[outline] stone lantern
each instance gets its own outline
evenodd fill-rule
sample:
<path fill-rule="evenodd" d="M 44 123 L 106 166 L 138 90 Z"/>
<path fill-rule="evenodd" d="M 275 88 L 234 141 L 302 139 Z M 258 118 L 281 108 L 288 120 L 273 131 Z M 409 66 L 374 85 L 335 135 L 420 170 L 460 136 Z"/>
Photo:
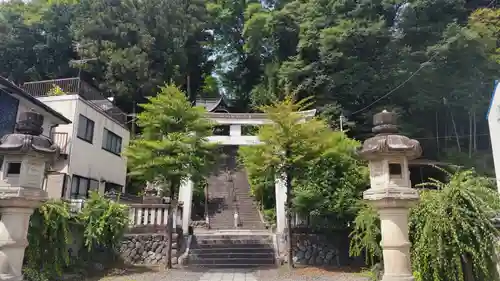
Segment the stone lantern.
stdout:
<path fill-rule="evenodd" d="M 422 152 L 419 142 L 404 136 L 397 134 L 396 114 L 385 110 L 374 115 L 373 122 L 375 136 L 365 141 L 360 152 L 360 156 L 369 161 L 370 179 L 371 188 L 363 192 L 364 199 L 369 201 L 379 212 L 381 224 L 381 245 L 383 252 L 384 270 L 383 281 L 408 281 L 413 280 L 410 258 L 410 245 L 408 231 L 408 217 L 410 207 L 418 201 L 419 197 L 418 191 L 411 188 L 410 175 L 408 165 L 408 161 L 419 157 Z"/>
<path fill-rule="evenodd" d="M 22 281 L 22 266 L 25 248 L 28 244 L 27 233 L 31 214 L 47 197 L 47 193 L 42 189 L 47 163 L 58 155 L 59 149 L 48 137 L 41 136 L 43 120 L 43 116 L 34 112 L 25 112 L 20 114 L 20 119 L 16 126 L 16 132 L 3 136 L 0 140 L 0 156 L 4 156 L 0 172 L 0 280 Z"/>

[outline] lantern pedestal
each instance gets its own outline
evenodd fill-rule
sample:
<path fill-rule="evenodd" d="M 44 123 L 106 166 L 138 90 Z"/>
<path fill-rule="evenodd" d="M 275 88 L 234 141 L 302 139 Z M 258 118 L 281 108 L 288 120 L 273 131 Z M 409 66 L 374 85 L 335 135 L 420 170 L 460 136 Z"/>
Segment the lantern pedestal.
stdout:
<path fill-rule="evenodd" d="M 31 215 L 47 198 L 47 193 L 42 189 L 47 164 L 58 155 L 59 149 L 50 139 L 41 135 L 42 131 L 43 116 L 34 112 L 25 112 L 20 115 L 20 119 L 16 126 L 16 133 L 3 136 L 0 140 L 0 156 L 3 156 L 0 173 L 0 280 L 23 281 L 22 268 L 25 250 L 28 245 L 27 234 Z"/>
<path fill-rule="evenodd" d="M 395 113 L 384 111 L 374 116 L 373 122 L 375 126 L 372 131 L 378 134 L 365 141 L 360 152 L 361 156 L 369 161 L 371 188 L 363 193 L 363 198 L 369 202 L 379 213 L 381 224 L 381 245 L 383 253 L 384 269 L 383 281 L 413 281 L 410 257 L 410 250 L 411 244 L 409 240 L 408 225 L 409 210 L 419 199 L 418 191 L 411 188 L 410 175 L 408 167 L 408 160 L 418 158 L 422 152 L 419 142 L 397 134 L 396 118 Z"/>
<path fill-rule="evenodd" d="M 410 281 L 414 280 L 412 273 L 410 258 L 410 248 L 411 244 L 408 235 L 408 217 L 410 207 L 414 205 L 418 199 L 418 193 L 413 189 L 399 190 L 402 192 L 392 192 L 382 190 L 379 194 L 369 190 L 364 194 L 364 198 L 368 200 L 378 211 L 381 223 L 381 244 L 383 251 L 384 273 L 382 281 Z"/>

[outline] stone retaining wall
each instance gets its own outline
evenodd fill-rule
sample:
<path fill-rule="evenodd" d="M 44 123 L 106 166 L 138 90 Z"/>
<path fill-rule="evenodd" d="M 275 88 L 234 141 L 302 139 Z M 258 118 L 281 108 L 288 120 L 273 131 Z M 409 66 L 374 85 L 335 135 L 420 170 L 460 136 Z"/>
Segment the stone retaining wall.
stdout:
<path fill-rule="evenodd" d="M 293 259 L 296 264 L 305 265 L 315 265 L 319 266 L 323 265 L 340 266 L 339 250 L 337 245 L 334 245 L 333 241 L 328 241 L 325 236 L 310 234 L 298 234 L 294 236 L 294 241 L 293 245 L 294 255 Z"/>
<path fill-rule="evenodd" d="M 336 267 L 341 266 L 362 266 L 364 263 L 362 257 L 349 257 L 349 242 L 348 233 L 340 232 L 336 233 L 323 234 L 307 233 L 294 233 L 292 243 L 294 255 L 293 258 L 295 264 L 306 266 L 332 266 Z M 286 241 L 282 235 L 277 238 L 281 261 L 286 263 L 288 254 L 287 252 Z"/>
<path fill-rule="evenodd" d="M 167 246 L 168 240 L 165 234 L 132 234 L 124 236 L 119 251 L 120 257 L 127 263 L 137 265 L 150 265 L 165 264 L 167 260 Z M 184 247 L 183 242 L 183 236 L 173 232 L 172 255 L 172 264 L 176 265 Z"/>

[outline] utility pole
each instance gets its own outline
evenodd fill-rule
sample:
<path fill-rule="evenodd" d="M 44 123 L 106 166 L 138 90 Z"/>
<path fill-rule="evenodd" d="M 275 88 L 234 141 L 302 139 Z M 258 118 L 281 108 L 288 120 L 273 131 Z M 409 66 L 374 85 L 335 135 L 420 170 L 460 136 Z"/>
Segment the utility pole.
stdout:
<path fill-rule="evenodd" d="M 344 132 L 343 127 L 343 122 L 345 121 L 345 117 L 342 113 L 340 116 L 340 131 L 343 132 Z"/>
<path fill-rule="evenodd" d="M 72 63 L 75 65 L 79 65 L 78 70 L 78 91 L 80 91 L 80 85 L 82 69 L 82 65 L 83 65 L 90 61 L 96 61 L 99 59 L 95 58 L 88 58 L 86 59 L 83 58 L 75 60 L 70 60 L 70 63 Z M 80 50 L 81 44 L 77 42 L 75 45 L 75 49 L 78 55 Z"/>
<path fill-rule="evenodd" d="M 188 99 L 192 104 L 194 106 L 196 102 L 196 99 L 192 97 L 191 88 L 191 78 L 189 73 L 188 73 L 186 81 L 187 85 L 186 84 L 187 88 L 186 86 L 187 89 Z"/>
<path fill-rule="evenodd" d="M 132 112 L 132 120 L 131 129 L 132 137 L 135 137 L 136 131 L 136 121 L 135 123 L 136 115 L 136 104 L 134 99 L 133 103 Z"/>

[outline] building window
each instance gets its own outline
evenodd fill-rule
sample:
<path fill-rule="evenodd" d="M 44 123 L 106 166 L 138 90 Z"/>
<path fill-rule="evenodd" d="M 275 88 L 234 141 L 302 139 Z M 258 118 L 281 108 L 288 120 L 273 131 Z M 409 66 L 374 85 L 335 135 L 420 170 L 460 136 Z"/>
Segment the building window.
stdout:
<path fill-rule="evenodd" d="M 95 125 L 94 121 L 93 121 L 82 115 L 80 115 L 79 118 L 78 128 L 77 137 L 81 139 L 90 143 L 94 142 L 93 141 L 94 131 L 94 125 Z"/>
<path fill-rule="evenodd" d="M 105 193 L 113 192 L 117 193 L 121 193 L 122 190 L 122 186 L 114 183 L 108 182 L 106 182 L 105 185 Z"/>
<path fill-rule="evenodd" d="M 91 179 L 75 175 L 73 175 L 73 178 L 71 186 L 71 191 L 70 198 L 75 199 L 89 198 L 88 197 L 91 191 L 95 191 L 98 192 L 99 188 L 99 182 L 96 180 Z"/>
<path fill-rule="evenodd" d="M 72 179 L 71 186 L 71 191 L 70 198 L 77 199 L 83 198 L 87 198 L 88 195 L 89 179 L 75 175 L 74 174 Z"/>
<path fill-rule="evenodd" d="M 122 148 L 121 149 L 122 143 L 122 138 L 117 135 L 106 129 L 104 129 L 103 140 L 102 148 L 107 151 L 117 155 L 120 155 Z"/>
<path fill-rule="evenodd" d="M 91 179 L 89 185 L 89 193 L 88 191 L 89 195 L 91 192 L 99 192 L 99 182 L 96 180 Z"/>

